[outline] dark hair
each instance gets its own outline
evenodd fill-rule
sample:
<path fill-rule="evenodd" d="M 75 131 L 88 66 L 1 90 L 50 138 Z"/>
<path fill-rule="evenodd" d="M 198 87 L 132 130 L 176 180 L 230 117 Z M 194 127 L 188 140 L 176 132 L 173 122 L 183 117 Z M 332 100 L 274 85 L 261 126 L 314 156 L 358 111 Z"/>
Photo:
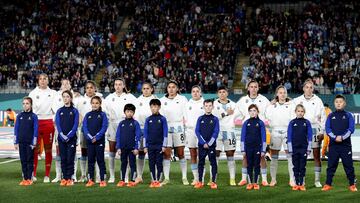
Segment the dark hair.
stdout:
<path fill-rule="evenodd" d="M 324 107 L 329 107 L 329 104 L 325 103 L 324 102 Z"/>
<path fill-rule="evenodd" d="M 66 90 L 62 92 L 62 97 L 65 93 L 68 94 L 71 98 L 72 99 L 73 99 L 73 94 L 70 90 Z M 73 102 L 71 100 L 71 104 L 69 105 L 74 106 Z"/>
<path fill-rule="evenodd" d="M 133 111 L 135 114 L 136 107 L 132 104 L 129 103 L 125 105 L 124 108 L 124 112 L 127 110 Z"/>
<path fill-rule="evenodd" d="M 208 103 L 212 103 L 213 105 L 214 101 L 213 99 L 207 99 L 205 100 L 204 100 L 203 104 Z"/>
<path fill-rule="evenodd" d="M 343 99 L 346 103 L 346 97 L 341 94 L 339 94 L 335 96 L 334 101 L 337 99 Z"/>
<path fill-rule="evenodd" d="M 253 108 L 254 108 L 258 111 L 256 112 L 259 112 L 259 109 L 257 105 L 256 104 L 252 104 L 248 107 L 248 111 Z"/>
<path fill-rule="evenodd" d="M 22 99 L 24 100 L 22 101 L 27 100 L 30 102 L 31 106 L 30 112 L 31 110 L 32 112 L 33 101 L 31 97 L 27 96 L 26 96 Z"/>
<path fill-rule="evenodd" d="M 152 105 L 161 106 L 161 103 L 159 99 L 151 99 L 149 103 L 150 107 Z"/>
<path fill-rule="evenodd" d="M 91 98 L 91 102 L 96 99 L 97 100 L 98 100 L 100 104 L 99 111 L 102 111 L 101 102 L 102 104 L 102 99 L 98 96 L 94 96 Z"/>
<path fill-rule="evenodd" d="M 6 111 L 13 111 L 11 110 L 13 109 L 10 108 L 6 109 Z"/>
<path fill-rule="evenodd" d="M 166 91 L 165 97 L 168 97 L 169 95 L 167 91 L 168 86 L 171 84 L 175 84 L 178 89 L 177 94 L 179 94 L 179 87 L 178 83 L 174 80 L 169 80 L 169 81 L 166 86 L 166 90 L 165 93 Z"/>
<path fill-rule="evenodd" d="M 221 90 L 223 90 L 228 91 L 227 87 L 222 85 L 223 86 L 218 87 L 217 92 Z"/>

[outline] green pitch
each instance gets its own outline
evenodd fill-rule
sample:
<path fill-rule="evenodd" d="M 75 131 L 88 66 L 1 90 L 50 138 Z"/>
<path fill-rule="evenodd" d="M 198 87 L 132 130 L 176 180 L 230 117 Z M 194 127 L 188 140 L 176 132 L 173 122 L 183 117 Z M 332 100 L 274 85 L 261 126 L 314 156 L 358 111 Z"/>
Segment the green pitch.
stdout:
<path fill-rule="evenodd" d="M 308 162 L 306 182 L 307 182 L 307 192 L 296 191 L 292 191 L 288 185 L 287 161 L 279 161 L 278 186 L 273 188 L 267 187 L 261 187 L 260 191 L 246 191 L 245 187 L 232 187 L 228 185 L 228 173 L 226 161 L 219 162 L 218 190 L 212 190 L 207 187 L 199 190 L 195 190 L 190 186 L 183 186 L 181 183 L 181 175 L 178 162 L 172 163 L 170 176 L 172 183 L 161 188 L 148 188 L 150 178 L 147 164 L 144 173 L 145 184 L 139 185 L 133 188 L 117 188 L 115 184 L 110 184 L 105 188 L 101 188 L 97 185 L 91 188 L 86 188 L 84 184 L 76 184 L 72 187 L 61 187 L 57 184 L 52 183 L 46 184 L 42 183 L 42 178 L 44 174 L 44 161 L 39 161 L 38 182 L 34 185 L 29 187 L 17 186 L 21 179 L 20 161 L 16 161 L 10 163 L 0 164 L 0 202 L 89 202 L 136 202 L 140 203 L 145 202 L 209 202 L 213 203 L 218 202 L 314 202 L 360 202 L 360 192 L 354 193 L 347 190 L 348 183 L 341 164 L 334 179 L 334 190 L 327 192 L 323 192 L 318 188 L 312 187 L 314 174 L 312 161 Z M 240 161 L 237 161 L 237 181 L 239 181 L 241 176 L 241 170 Z M 117 170 L 116 174 L 117 182 L 119 177 L 119 161 L 117 160 L 116 164 Z M 356 161 L 355 166 L 356 171 L 359 175 L 360 164 Z M 325 167 L 323 167 L 322 184 L 325 180 Z M 190 169 L 188 175 L 190 182 L 192 175 Z M 51 176 L 55 174 L 53 165 Z M 0 162 L 6 161 L 8 159 L 0 159 Z M 323 162 L 324 166 L 327 162 Z M 206 179 L 208 180 L 208 173 Z"/>

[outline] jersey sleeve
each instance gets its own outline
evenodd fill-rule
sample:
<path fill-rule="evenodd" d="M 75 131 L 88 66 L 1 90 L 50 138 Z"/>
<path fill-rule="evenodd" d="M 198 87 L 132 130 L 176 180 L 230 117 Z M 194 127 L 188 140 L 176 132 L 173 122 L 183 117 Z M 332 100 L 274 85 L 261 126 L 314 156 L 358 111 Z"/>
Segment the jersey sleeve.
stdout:
<path fill-rule="evenodd" d="M 69 139 L 75 136 L 79 125 L 79 113 L 77 109 L 75 108 L 73 109 L 74 117 L 74 122 L 73 126 L 71 130 L 67 135 L 67 136 Z"/>
<path fill-rule="evenodd" d="M 140 144 L 141 132 L 140 124 L 135 120 L 135 148 L 136 150 L 139 149 Z"/>
<path fill-rule="evenodd" d="M 334 140 L 336 139 L 336 135 L 333 134 L 331 127 L 331 120 L 332 114 L 331 112 L 327 118 L 325 125 L 326 133 L 330 138 L 330 139 Z"/>
<path fill-rule="evenodd" d="M 88 128 L 87 124 L 88 120 L 88 116 L 87 115 L 89 114 L 86 114 L 83 119 L 83 126 L 82 124 L 83 135 L 87 140 L 91 141 L 93 139 L 93 135 L 90 134 Z"/>
<path fill-rule="evenodd" d="M 287 141 L 288 149 L 289 153 L 292 153 L 293 151 L 292 144 L 293 128 L 293 121 L 294 120 L 290 121 L 288 125 L 287 136 Z"/>
<path fill-rule="evenodd" d="M 241 152 L 245 152 L 246 148 L 245 143 L 246 135 L 247 131 L 246 128 L 248 121 L 247 119 L 243 124 L 241 132 Z"/>
<path fill-rule="evenodd" d="M 18 139 L 18 134 L 19 126 L 20 118 L 19 120 L 20 113 L 17 117 L 14 128 L 14 144 L 18 144 L 19 140 Z"/>
<path fill-rule="evenodd" d="M 37 115 L 33 113 L 33 115 L 34 129 L 33 134 L 32 145 L 35 146 L 37 145 L 38 129 L 38 119 Z"/>
<path fill-rule="evenodd" d="M 105 132 L 107 131 L 108 125 L 108 120 L 106 115 L 103 111 L 101 114 L 102 114 L 102 126 L 101 130 L 97 133 L 95 137 L 96 137 L 96 140 L 100 140 L 101 138 L 105 136 Z"/>
<path fill-rule="evenodd" d="M 346 133 L 342 136 L 343 141 L 344 140 L 350 137 L 352 133 L 353 134 L 355 130 L 355 121 L 351 113 L 347 112 L 348 121 L 349 125 L 349 128 L 348 128 Z"/>
<path fill-rule="evenodd" d="M 214 131 L 210 140 L 208 143 L 209 146 L 212 146 L 216 140 L 218 136 L 219 132 L 219 127 L 220 129 L 219 124 L 219 119 L 216 117 L 214 117 L 215 123 Z"/>
<path fill-rule="evenodd" d="M 121 128 L 122 123 L 121 121 L 118 125 L 116 133 L 116 149 L 120 149 L 121 143 L 121 132 L 120 128 Z"/>
<path fill-rule="evenodd" d="M 163 127 L 163 147 L 166 147 L 167 146 L 168 138 L 168 127 L 166 118 L 163 116 L 162 115 L 162 119 L 163 123 L 162 121 Z"/>
<path fill-rule="evenodd" d="M 308 119 L 306 122 L 307 122 L 307 133 L 308 143 L 308 147 L 307 151 L 311 151 L 312 143 L 312 137 L 313 139 L 312 132 L 312 128 L 311 123 Z"/>
<path fill-rule="evenodd" d="M 200 116 L 197 121 L 195 129 L 195 133 L 197 137 L 200 144 L 200 145 L 204 145 L 206 142 L 202 136 L 200 130 L 200 125 L 202 117 L 203 116 Z"/>

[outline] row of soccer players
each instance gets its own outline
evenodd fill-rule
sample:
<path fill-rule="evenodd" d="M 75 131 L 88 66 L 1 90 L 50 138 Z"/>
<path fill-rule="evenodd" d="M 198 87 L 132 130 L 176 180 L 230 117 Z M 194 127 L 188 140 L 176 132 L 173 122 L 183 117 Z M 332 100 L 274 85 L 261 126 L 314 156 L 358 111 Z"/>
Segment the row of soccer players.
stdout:
<path fill-rule="evenodd" d="M 236 145 L 235 124 L 241 124 L 241 121 L 249 118 L 248 107 L 252 104 L 256 104 L 259 109 L 259 118 L 269 125 L 271 133 L 270 147 L 272 156 L 270 167 L 271 180 L 270 187 L 277 184 L 276 177 L 278 154 L 282 147 L 286 148 L 287 124 L 294 118 L 294 108 L 296 104 L 301 104 L 306 108 L 305 118 L 311 122 L 313 129 L 313 140 L 312 145 L 315 162 L 315 186 L 321 187 L 320 180 L 321 165 L 320 158 L 320 147 L 325 125 L 325 113 L 321 99 L 313 94 L 314 88 L 312 81 L 308 79 L 304 84 L 304 94 L 296 99 L 289 101 L 285 87 L 279 87 L 276 92 L 275 99 L 271 102 L 263 96 L 258 93 L 258 84 L 255 80 L 248 83 L 248 94 L 235 103 L 228 98 L 228 90 L 224 87 L 218 89 L 218 98 L 214 103 L 214 114 L 220 119 L 220 133 L 217 142 L 216 156 L 220 156 L 221 151 L 225 151 L 227 158 L 230 177 L 230 185 L 235 185 L 235 167 L 234 154 Z M 178 87 L 176 82 L 172 81 L 167 86 L 167 94 L 160 99 L 162 105 L 161 112 L 167 119 L 169 127 L 168 141 L 164 156 L 164 185 L 170 181 L 170 169 L 171 147 L 175 148 L 179 157 L 183 183 L 187 186 L 187 167 L 184 152 L 185 145 L 190 148 L 191 158 L 191 167 L 194 178 L 193 184 L 198 181 L 197 166 L 197 142 L 194 130 L 197 118 L 204 113 L 200 87 L 192 87 L 192 97 L 189 101 L 183 96 L 178 93 Z M 115 182 L 115 168 L 114 164 L 116 149 L 116 142 L 115 138 L 117 125 L 125 118 L 123 111 L 125 104 L 132 103 L 137 107 L 135 118 L 140 123 L 140 127 L 144 128 L 145 118 L 152 114 L 148 105 L 150 100 L 154 98 L 152 84 L 144 83 L 142 90 L 143 94 L 138 98 L 125 91 L 125 82 L 121 78 L 114 82 L 115 92 L 106 97 L 102 106 L 108 117 L 109 125 L 106 133 L 109 143 L 109 161 L 110 175 L 109 182 Z M 39 86 L 28 95 L 33 99 L 33 109 L 39 118 L 39 134 L 38 144 L 42 138 L 45 149 L 46 174 L 43 182 L 49 182 L 50 171 L 52 156 L 51 152 L 54 133 L 54 113 L 63 105 L 62 92 L 71 88 L 68 80 L 62 80 L 62 88 L 58 93 L 48 88 L 48 77 L 42 73 L 39 78 Z M 91 109 L 90 99 L 94 96 L 103 96 L 96 92 L 96 86 L 94 82 L 88 81 L 85 87 L 85 95 L 74 98 L 75 107 L 79 110 L 80 121 Z M 81 175 L 80 181 L 86 181 L 86 170 L 87 152 L 86 143 L 80 135 L 81 155 L 80 161 Z M 141 182 L 144 163 L 145 152 L 140 151 L 137 162 L 137 182 Z M 262 185 L 269 185 L 267 181 L 267 166 L 264 158 L 261 158 L 261 169 Z M 245 185 L 247 181 L 247 160 L 243 159 L 242 178 L 239 185 Z M 290 185 L 294 185 L 294 179 L 291 156 L 288 156 Z M 57 175 L 55 181 L 59 181 L 61 177 L 61 160 L 57 156 Z M 37 156 L 34 157 L 34 176 L 36 178 Z M 36 144 L 35 153 L 38 148 Z"/>

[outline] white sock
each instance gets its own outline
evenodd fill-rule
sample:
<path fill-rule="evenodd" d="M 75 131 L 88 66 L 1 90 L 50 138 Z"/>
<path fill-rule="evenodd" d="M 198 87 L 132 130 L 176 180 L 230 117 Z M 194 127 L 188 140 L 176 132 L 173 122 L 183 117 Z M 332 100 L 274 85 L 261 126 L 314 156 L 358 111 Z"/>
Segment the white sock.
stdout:
<path fill-rule="evenodd" d="M 170 168 L 170 160 L 166 159 L 163 160 L 163 164 L 164 178 L 167 180 L 169 180 Z"/>
<path fill-rule="evenodd" d="M 292 156 L 289 154 L 287 154 L 288 166 L 289 176 L 289 180 L 290 182 L 294 182 L 295 178 L 294 176 L 293 167 Z"/>
<path fill-rule="evenodd" d="M 58 178 L 60 180 L 62 176 L 61 163 L 61 158 L 60 156 L 56 156 L 56 165 L 55 163 L 56 167 L 56 178 Z"/>
<path fill-rule="evenodd" d="M 195 182 L 199 181 L 199 180 L 198 165 L 196 163 L 192 163 L 191 166 L 192 174 L 193 172 L 194 181 L 197 181 Z M 205 167 L 204 168 L 205 170 Z"/>
<path fill-rule="evenodd" d="M 315 182 L 319 181 L 320 182 L 321 167 L 314 166 L 316 167 L 314 167 L 315 175 Z"/>
<path fill-rule="evenodd" d="M 242 171 L 242 181 L 245 180 L 246 181 L 248 177 L 248 175 L 247 168 L 244 168 L 243 166 Z"/>
<path fill-rule="evenodd" d="M 87 160 L 87 156 L 81 156 L 80 158 L 80 162 L 81 176 L 86 177 L 86 168 Z"/>
<path fill-rule="evenodd" d="M 277 179 L 278 162 L 278 155 L 273 155 L 271 156 L 270 169 L 271 181 L 276 181 Z"/>
<path fill-rule="evenodd" d="M 76 176 L 78 167 L 78 159 L 76 154 L 75 153 L 74 162 L 74 174 L 72 175 L 72 179 L 75 180 L 77 180 Z"/>
<path fill-rule="evenodd" d="M 129 174 L 130 168 L 128 163 L 126 170 L 125 176 L 125 180 L 124 180 L 127 184 L 129 181 Z"/>
<path fill-rule="evenodd" d="M 182 179 L 187 179 L 187 160 L 184 158 L 179 160 L 180 164 L 180 168 L 182 173 Z"/>
<path fill-rule="evenodd" d="M 142 179 L 143 172 L 144 172 L 145 156 L 139 156 L 137 160 L 137 173 L 138 177 Z"/>
<path fill-rule="evenodd" d="M 236 169 L 234 157 L 227 157 L 228 170 L 229 170 L 230 179 L 235 179 L 235 173 Z"/>
<path fill-rule="evenodd" d="M 261 173 L 262 181 L 267 181 L 267 168 L 261 168 Z"/>
<path fill-rule="evenodd" d="M 115 153 L 113 152 L 109 152 L 109 166 L 110 178 L 114 178 L 115 176 Z"/>

